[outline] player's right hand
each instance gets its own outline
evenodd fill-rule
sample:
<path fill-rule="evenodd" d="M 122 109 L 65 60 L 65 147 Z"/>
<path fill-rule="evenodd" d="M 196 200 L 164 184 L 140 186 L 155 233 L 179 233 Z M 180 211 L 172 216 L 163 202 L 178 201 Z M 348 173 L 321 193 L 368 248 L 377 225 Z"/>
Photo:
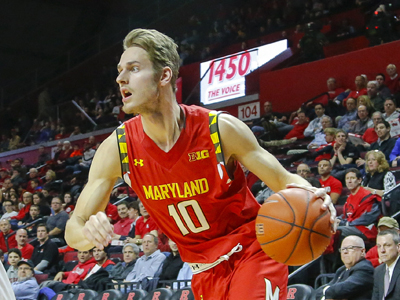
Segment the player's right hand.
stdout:
<path fill-rule="evenodd" d="M 82 231 L 87 240 L 91 243 L 96 247 L 100 249 L 104 249 L 111 241 L 114 233 L 113 231 L 113 227 L 104 212 L 99 212 L 95 215 L 92 215 L 86 223 Z"/>

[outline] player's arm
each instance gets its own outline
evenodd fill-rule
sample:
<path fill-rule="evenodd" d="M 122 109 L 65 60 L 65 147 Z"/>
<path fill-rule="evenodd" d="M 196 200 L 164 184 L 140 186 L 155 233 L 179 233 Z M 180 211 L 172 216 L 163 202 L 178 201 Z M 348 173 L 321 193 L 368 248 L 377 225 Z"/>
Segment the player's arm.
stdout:
<path fill-rule="evenodd" d="M 66 226 L 65 238 L 69 246 L 81 250 L 88 250 L 96 246 L 100 248 L 107 245 L 111 240 L 113 229 L 106 215 L 103 213 L 108 203 L 110 194 L 117 178 L 121 176 L 121 171 L 118 146 L 117 143 L 116 133 L 114 132 L 102 143 L 96 153 L 91 166 L 89 174 L 88 182 L 80 195 L 73 214 Z"/>
<path fill-rule="evenodd" d="M 288 185 L 294 184 L 311 190 L 324 200 L 323 209 L 329 208 L 331 213 L 331 222 L 335 222 L 336 212 L 329 196 L 327 196 L 324 189 L 318 189 L 311 187 L 308 181 L 297 175 L 289 172 L 283 168 L 276 158 L 267 151 L 260 147 L 254 135 L 248 127 L 242 122 L 236 118 L 226 114 L 219 115 L 219 128 L 226 165 L 231 166 L 234 160 L 237 160 L 264 182 L 275 192 L 286 189 Z"/>

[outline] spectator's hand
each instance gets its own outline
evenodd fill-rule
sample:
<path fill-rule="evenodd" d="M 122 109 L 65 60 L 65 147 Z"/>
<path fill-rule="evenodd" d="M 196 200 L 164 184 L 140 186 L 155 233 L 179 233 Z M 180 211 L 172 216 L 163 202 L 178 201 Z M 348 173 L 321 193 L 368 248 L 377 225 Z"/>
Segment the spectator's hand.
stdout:
<path fill-rule="evenodd" d="M 309 145 L 309 148 L 316 148 L 319 146 L 317 144 L 313 143 Z"/>
<path fill-rule="evenodd" d="M 113 227 L 104 212 L 99 212 L 95 215 L 91 215 L 89 219 L 85 224 L 82 231 L 87 240 L 91 243 L 98 248 L 102 250 L 111 242 L 112 238 L 111 238 L 114 233 L 113 231 Z"/>
<path fill-rule="evenodd" d="M 360 158 L 356 160 L 356 164 L 358 168 L 359 167 L 365 164 L 365 160 Z"/>
<path fill-rule="evenodd" d="M 366 142 L 365 141 L 362 145 L 366 148 L 369 148 L 370 146 L 370 144 Z"/>
<path fill-rule="evenodd" d="M 286 116 L 282 116 L 282 118 L 280 119 L 277 120 L 281 122 L 287 121 L 287 117 Z"/>
<path fill-rule="evenodd" d="M 64 272 L 58 272 L 56 276 L 54 277 L 54 281 L 59 281 L 61 282 L 63 278 L 64 274 Z"/>
<path fill-rule="evenodd" d="M 351 120 L 353 121 L 349 121 L 350 125 L 353 125 L 357 123 L 357 121 L 355 120 Z"/>
<path fill-rule="evenodd" d="M 339 152 L 337 153 L 340 153 L 345 149 L 346 145 L 347 144 L 344 144 L 340 146 L 337 151 Z"/>
<path fill-rule="evenodd" d="M 329 209 L 330 215 L 330 220 L 332 229 L 332 233 L 335 233 L 337 228 L 336 221 L 336 210 L 329 195 L 326 194 L 326 190 L 323 188 L 318 188 L 310 186 L 292 183 L 288 185 L 287 184 L 287 188 L 301 188 L 307 190 L 316 194 L 317 198 L 321 198 L 323 201 L 321 208 L 323 210 Z"/>
<path fill-rule="evenodd" d="M 399 156 L 395 158 L 392 163 L 392 167 L 397 167 L 398 165 L 398 161 L 400 158 L 400 156 Z"/>

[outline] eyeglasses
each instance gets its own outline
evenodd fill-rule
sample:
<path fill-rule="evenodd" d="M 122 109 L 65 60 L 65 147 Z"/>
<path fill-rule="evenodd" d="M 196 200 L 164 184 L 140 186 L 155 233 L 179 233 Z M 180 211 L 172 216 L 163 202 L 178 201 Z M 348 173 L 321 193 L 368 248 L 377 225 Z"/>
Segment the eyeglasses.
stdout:
<path fill-rule="evenodd" d="M 362 249 L 365 247 L 357 246 L 347 246 L 349 247 L 340 248 L 338 249 L 340 253 L 341 252 L 348 251 L 348 252 L 352 252 L 356 249 Z"/>

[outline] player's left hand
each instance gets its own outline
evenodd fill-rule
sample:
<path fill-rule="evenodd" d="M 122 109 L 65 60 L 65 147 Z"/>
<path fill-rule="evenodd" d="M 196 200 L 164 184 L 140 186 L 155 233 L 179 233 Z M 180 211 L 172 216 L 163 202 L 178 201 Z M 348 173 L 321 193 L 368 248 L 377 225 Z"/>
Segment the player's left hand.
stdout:
<path fill-rule="evenodd" d="M 293 183 L 286 185 L 287 188 L 299 188 L 307 190 L 316 194 L 317 197 L 323 199 L 323 203 L 321 208 L 324 210 L 329 209 L 330 215 L 330 221 L 332 225 L 332 232 L 335 233 L 336 231 L 337 225 L 335 221 L 336 219 L 336 210 L 331 200 L 330 196 L 326 194 L 326 190 L 322 188 L 318 188 L 310 186 Z"/>

